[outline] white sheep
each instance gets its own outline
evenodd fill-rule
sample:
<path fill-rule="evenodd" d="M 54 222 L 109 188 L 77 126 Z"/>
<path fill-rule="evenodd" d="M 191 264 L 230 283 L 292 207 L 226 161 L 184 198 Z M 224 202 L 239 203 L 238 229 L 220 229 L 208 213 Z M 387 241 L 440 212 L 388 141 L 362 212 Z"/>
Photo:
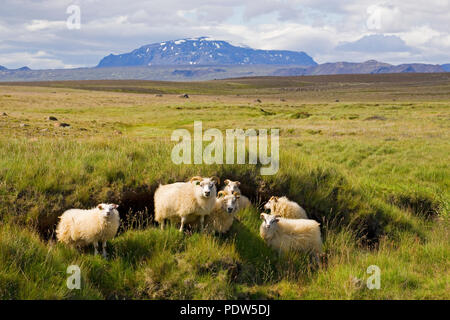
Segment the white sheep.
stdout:
<path fill-rule="evenodd" d="M 241 192 L 239 188 L 241 182 L 237 181 L 232 181 L 228 179 L 224 180 L 225 186 L 223 190 L 224 192 L 225 190 L 226 194 L 231 195 L 236 192 L 236 193 L 240 194 L 240 197 L 238 202 L 239 204 L 239 209 L 248 208 L 251 204 L 250 200 L 245 196 L 241 194 Z"/>
<path fill-rule="evenodd" d="M 271 214 L 280 216 L 284 218 L 293 219 L 308 219 L 307 215 L 304 209 L 294 201 L 290 201 L 287 197 L 278 197 L 272 196 L 269 200 L 264 206 L 264 209 L 269 210 Z"/>
<path fill-rule="evenodd" d="M 155 219 L 161 226 L 162 230 L 164 227 L 164 223 L 166 219 L 176 222 L 181 221 L 180 231 L 183 231 L 185 224 L 190 224 L 194 222 L 199 218 L 201 229 L 203 229 L 205 216 L 210 214 L 215 204 L 216 198 L 216 184 L 220 183 L 218 177 L 204 178 L 198 176 L 193 178 L 188 182 L 181 182 L 165 185 L 160 185 L 156 191 L 154 196 L 155 212 Z"/>
<path fill-rule="evenodd" d="M 320 228 L 319 229 L 320 224 L 314 220 L 308 219 L 288 219 L 273 215 L 262 213 L 260 216 L 263 221 L 260 227 L 260 235 L 270 247 L 276 250 L 284 252 L 292 250 L 297 250 L 312 253 L 317 261 L 319 260 L 319 256 L 322 252 L 322 244 Z"/>
<path fill-rule="evenodd" d="M 102 241 L 102 255 L 106 258 L 106 242 L 114 237 L 118 230 L 120 223 L 120 218 L 117 209 L 119 205 L 113 204 L 99 204 L 98 206 L 89 210 L 71 209 L 64 212 L 60 218 L 56 231 L 58 241 L 71 245 L 80 246 L 94 245 L 95 255 L 98 255 L 98 243 Z"/>
<path fill-rule="evenodd" d="M 223 191 L 219 191 L 218 196 L 216 200 L 214 208 L 211 213 L 211 214 L 205 217 L 205 225 L 207 230 L 213 232 L 226 233 L 231 227 L 233 223 L 235 214 L 239 209 L 239 202 L 240 194 L 235 192 L 231 195 L 227 194 Z"/>

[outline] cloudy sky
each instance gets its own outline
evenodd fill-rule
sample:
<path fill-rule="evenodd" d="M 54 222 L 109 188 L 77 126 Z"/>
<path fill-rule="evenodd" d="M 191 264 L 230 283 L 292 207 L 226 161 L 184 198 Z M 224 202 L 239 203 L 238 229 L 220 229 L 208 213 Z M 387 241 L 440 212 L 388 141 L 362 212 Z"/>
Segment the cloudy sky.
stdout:
<path fill-rule="evenodd" d="M 304 51 L 313 57 L 318 63 L 340 61 L 353 61 L 358 62 L 374 59 L 395 64 L 412 62 L 431 63 L 450 63 L 450 0 L 390 0 L 382 1 L 360 0 L 207 0 L 135 0 L 131 1 L 115 0 L 2 0 L 0 14 L 0 64 L 9 68 L 28 66 L 35 69 L 48 68 L 62 68 L 95 66 L 104 55 L 128 52 L 145 44 L 189 37 L 207 36 L 260 49 L 282 49 Z M 76 11 L 67 10 L 72 5 L 77 5 L 81 12 L 81 29 L 68 28 L 67 21 L 77 23 L 72 14 Z"/>

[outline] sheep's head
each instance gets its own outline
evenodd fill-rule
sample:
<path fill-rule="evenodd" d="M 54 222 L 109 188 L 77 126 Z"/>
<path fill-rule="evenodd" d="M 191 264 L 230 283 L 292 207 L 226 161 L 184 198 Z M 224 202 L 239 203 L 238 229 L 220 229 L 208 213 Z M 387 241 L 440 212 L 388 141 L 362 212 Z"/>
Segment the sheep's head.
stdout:
<path fill-rule="evenodd" d="M 264 206 L 264 209 L 267 210 L 273 211 L 273 210 L 275 206 L 278 201 L 278 197 L 272 196 L 269 200 Z"/>
<path fill-rule="evenodd" d="M 230 195 L 225 193 L 224 191 L 220 191 L 218 194 L 218 198 L 221 200 L 222 204 L 222 209 L 229 214 L 234 214 L 238 209 L 238 199 L 240 198 L 240 194 L 235 192 L 234 193 Z"/>
<path fill-rule="evenodd" d="M 195 177 L 191 179 L 191 182 L 198 186 L 202 189 L 202 196 L 206 198 L 215 197 L 216 195 L 216 184 L 220 183 L 220 182 L 219 178 L 215 177 L 207 178 Z"/>
<path fill-rule="evenodd" d="M 117 210 L 118 206 L 117 204 L 106 204 L 102 203 L 97 206 L 97 210 L 98 208 L 103 216 L 108 218 L 114 215 L 114 214 L 118 214 Z"/>
<path fill-rule="evenodd" d="M 232 194 L 235 192 L 240 193 L 240 188 L 239 190 L 240 182 L 238 181 L 232 181 L 228 179 L 227 178 L 224 182 L 226 186 L 225 189 L 226 192 L 230 194 Z"/>
<path fill-rule="evenodd" d="M 277 224 L 279 220 L 280 216 L 278 215 L 271 215 L 269 214 L 261 213 L 260 218 L 263 220 L 262 227 L 266 233 L 270 234 L 271 233 L 272 233 L 276 230 Z"/>

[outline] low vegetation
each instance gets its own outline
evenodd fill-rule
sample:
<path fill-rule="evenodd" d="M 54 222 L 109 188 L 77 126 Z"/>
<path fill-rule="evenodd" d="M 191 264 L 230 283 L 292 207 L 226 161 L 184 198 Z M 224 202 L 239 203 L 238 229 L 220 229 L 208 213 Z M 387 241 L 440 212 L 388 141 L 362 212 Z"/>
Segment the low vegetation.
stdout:
<path fill-rule="evenodd" d="M 392 82 L 389 78 L 361 76 L 327 78 L 325 82 L 313 78 L 247 79 L 191 83 L 113 82 L 123 92 L 109 92 L 110 82 L 90 84 L 87 89 L 82 82 L 0 85 L 0 272 L 0 299 L 355 299 L 448 299 L 450 243 L 449 239 L 450 177 L 449 171 L 450 137 L 450 82 L 415 75 L 409 81 Z M 241 190 L 255 206 L 239 212 L 231 230 L 224 236 L 188 230 L 181 234 L 174 225 L 161 231 L 153 221 L 153 194 L 158 184 L 186 180 L 198 174 L 241 181 Z M 178 127 L 193 130 L 193 121 L 203 121 L 204 130 L 210 128 L 280 128 L 280 170 L 275 176 L 260 176 L 258 165 L 175 165 L 170 160 L 172 145 L 169 134 Z M 273 195 L 284 195 L 300 204 L 312 218 L 321 223 L 325 254 L 320 269 L 301 253 L 279 254 L 268 247 L 259 235 L 261 205 Z M 55 242 L 56 218 L 69 207 L 89 208 L 102 203 L 118 203 L 122 222 L 118 236 L 108 244 L 108 260 L 93 255 L 93 248 L 77 250 Z M 66 285 L 68 265 L 78 265 L 82 273 L 82 290 L 69 290 Z M 366 284 L 370 264 L 381 269 L 381 289 L 369 290 Z M 55 126 L 51 115 L 70 127 Z M 180 99 L 179 94 L 189 93 L 189 99 Z M 162 97 L 146 91 L 152 88 Z"/>

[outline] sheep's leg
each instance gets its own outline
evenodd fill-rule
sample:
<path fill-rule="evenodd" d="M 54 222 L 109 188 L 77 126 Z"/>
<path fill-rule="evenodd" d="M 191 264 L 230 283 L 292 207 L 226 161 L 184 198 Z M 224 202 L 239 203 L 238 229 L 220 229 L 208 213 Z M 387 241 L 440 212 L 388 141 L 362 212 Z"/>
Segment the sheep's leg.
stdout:
<path fill-rule="evenodd" d="M 320 254 L 318 253 L 314 253 L 313 255 L 314 261 L 319 268 L 321 267 Z"/>
<path fill-rule="evenodd" d="M 103 241 L 102 244 L 102 256 L 105 258 L 107 258 L 106 245 L 106 241 Z"/>
<path fill-rule="evenodd" d="M 161 230 L 164 230 L 165 224 L 165 219 L 164 219 L 160 222 L 160 226 Z"/>
<path fill-rule="evenodd" d="M 179 230 L 181 233 L 184 229 L 184 225 L 186 221 L 186 217 L 182 217 L 181 220 L 181 225 Z"/>
<path fill-rule="evenodd" d="M 98 255 L 98 242 L 94 242 L 94 255 Z"/>
<path fill-rule="evenodd" d="M 204 227 L 204 218 L 203 214 L 200 218 L 200 230 L 203 231 Z"/>

